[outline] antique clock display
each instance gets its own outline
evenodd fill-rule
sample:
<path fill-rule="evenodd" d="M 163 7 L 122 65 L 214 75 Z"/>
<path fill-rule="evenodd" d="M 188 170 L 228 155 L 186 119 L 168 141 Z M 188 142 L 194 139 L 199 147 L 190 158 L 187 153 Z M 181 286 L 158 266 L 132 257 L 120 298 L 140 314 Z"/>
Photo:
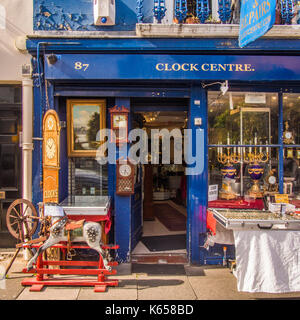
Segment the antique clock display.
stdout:
<path fill-rule="evenodd" d="M 111 142 L 113 142 L 119 145 L 123 143 L 127 143 L 128 139 L 128 119 L 129 109 L 128 109 L 123 106 L 120 107 L 116 106 L 109 110 L 111 117 L 111 129 L 114 131 L 115 137 L 111 136 Z"/>
<path fill-rule="evenodd" d="M 51 137 L 47 139 L 46 144 L 46 156 L 49 160 L 53 159 L 56 153 L 56 145 L 55 140 Z"/>
<path fill-rule="evenodd" d="M 116 175 L 117 178 L 116 183 L 116 194 L 125 196 L 134 194 L 135 171 L 134 165 L 128 160 L 128 159 L 126 160 L 119 160 L 117 161 L 116 170 L 117 170 Z"/>
<path fill-rule="evenodd" d="M 283 133 L 283 140 L 284 144 L 292 144 L 294 143 L 294 139 L 293 134 L 290 130 L 289 132 L 289 125 L 287 120 L 285 123 L 285 131 Z"/>
<path fill-rule="evenodd" d="M 54 110 L 50 110 L 44 115 L 43 132 L 43 165 L 47 167 L 59 167 L 59 146 L 60 128 L 58 116 Z"/>
<path fill-rule="evenodd" d="M 59 118 L 57 114 L 54 110 L 48 110 L 44 116 L 43 123 L 43 202 L 58 202 L 59 176 L 59 171 L 60 167 L 59 164 L 60 158 L 59 152 L 60 138 L 60 127 Z"/>
<path fill-rule="evenodd" d="M 294 138 L 292 131 L 289 131 L 289 125 L 287 120 L 285 123 L 285 131 L 283 133 L 283 143 L 286 144 L 293 144 L 295 143 Z M 287 148 L 286 151 L 286 157 L 289 158 L 293 158 L 294 156 L 294 152 L 292 148 Z"/>

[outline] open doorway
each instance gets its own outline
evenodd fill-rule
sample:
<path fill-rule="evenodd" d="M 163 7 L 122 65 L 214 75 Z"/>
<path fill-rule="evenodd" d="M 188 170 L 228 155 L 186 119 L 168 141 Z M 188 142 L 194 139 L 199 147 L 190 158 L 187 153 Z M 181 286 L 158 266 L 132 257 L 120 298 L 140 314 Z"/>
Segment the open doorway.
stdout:
<path fill-rule="evenodd" d="M 162 159 L 162 154 L 165 150 L 162 141 L 162 136 L 159 136 L 158 163 L 153 164 L 153 161 L 143 165 L 143 201 L 142 208 L 143 232 L 140 240 L 132 253 L 132 261 L 143 263 L 186 263 L 186 226 L 187 216 L 186 201 L 187 193 L 184 158 L 183 153 L 184 149 L 183 142 L 184 131 L 187 127 L 188 111 L 179 111 L 148 111 L 146 112 L 138 111 L 134 113 L 134 127 L 142 128 L 147 132 L 149 156 L 151 154 L 153 139 L 151 139 L 151 133 L 167 129 L 170 134 L 170 163 L 165 163 Z M 172 132 L 177 132 L 181 136 L 181 140 L 172 136 Z M 178 163 L 178 151 L 181 152 L 181 163 Z"/>

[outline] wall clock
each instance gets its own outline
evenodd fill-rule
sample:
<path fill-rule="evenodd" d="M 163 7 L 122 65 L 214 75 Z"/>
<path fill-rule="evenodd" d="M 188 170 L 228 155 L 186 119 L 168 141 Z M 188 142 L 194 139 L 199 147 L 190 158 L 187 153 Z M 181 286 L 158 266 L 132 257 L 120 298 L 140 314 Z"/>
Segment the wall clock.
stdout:
<path fill-rule="evenodd" d="M 117 161 L 116 170 L 117 170 L 116 175 L 116 194 L 121 195 L 128 196 L 134 194 L 135 178 L 135 166 L 127 159 L 128 160 Z"/>
<path fill-rule="evenodd" d="M 128 141 L 128 121 L 129 109 L 123 106 L 120 107 L 116 106 L 109 110 L 111 118 L 111 128 L 114 132 L 115 136 L 111 138 L 111 142 L 113 142 L 119 145 L 123 143 L 127 143 Z"/>

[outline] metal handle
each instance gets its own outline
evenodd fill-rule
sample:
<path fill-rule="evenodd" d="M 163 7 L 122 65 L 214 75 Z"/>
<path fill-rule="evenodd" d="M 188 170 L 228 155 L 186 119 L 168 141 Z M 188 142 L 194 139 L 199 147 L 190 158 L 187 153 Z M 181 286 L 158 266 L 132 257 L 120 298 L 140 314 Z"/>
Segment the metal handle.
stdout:
<path fill-rule="evenodd" d="M 272 229 L 273 225 L 272 223 L 271 226 L 260 226 L 258 223 L 257 225 L 259 229 L 266 229 L 267 230 Z"/>

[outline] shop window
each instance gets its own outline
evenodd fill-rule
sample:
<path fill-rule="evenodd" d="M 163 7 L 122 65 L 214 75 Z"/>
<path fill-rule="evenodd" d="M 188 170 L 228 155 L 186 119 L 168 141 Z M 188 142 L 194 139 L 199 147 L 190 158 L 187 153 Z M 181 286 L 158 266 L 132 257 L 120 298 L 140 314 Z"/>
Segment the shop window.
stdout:
<path fill-rule="evenodd" d="M 73 158 L 70 162 L 71 171 L 70 174 L 71 177 L 69 195 L 76 196 L 102 196 L 108 194 L 108 169 L 107 165 L 100 165 L 95 159 L 89 158 Z"/>
<path fill-rule="evenodd" d="M 283 94 L 283 133 L 284 155 L 284 183 L 283 188 L 285 193 L 289 194 L 292 197 L 300 198 L 300 148 L 295 146 L 300 144 L 300 125 L 299 127 L 300 119 L 300 94 L 293 94 L 289 93 L 287 94 Z"/>
<path fill-rule="evenodd" d="M 6 104 L 20 104 L 21 102 L 21 87 L 17 86 L 0 86 L 0 106 Z"/>
<path fill-rule="evenodd" d="M 209 200 L 219 201 L 220 207 L 228 205 L 227 201 L 243 204 L 248 208 L 252 207 L 258 209 L 263 209 L 263 195 L 278 192 L 279 185 L 279 147 L 271 145 L 278 144 L 278 94 L 271 93 L 229 92 L 223 95 L 218 92 L 208 92 L 209 150 Z M 252 205 L 248 205 L 247 201 Z"/>

